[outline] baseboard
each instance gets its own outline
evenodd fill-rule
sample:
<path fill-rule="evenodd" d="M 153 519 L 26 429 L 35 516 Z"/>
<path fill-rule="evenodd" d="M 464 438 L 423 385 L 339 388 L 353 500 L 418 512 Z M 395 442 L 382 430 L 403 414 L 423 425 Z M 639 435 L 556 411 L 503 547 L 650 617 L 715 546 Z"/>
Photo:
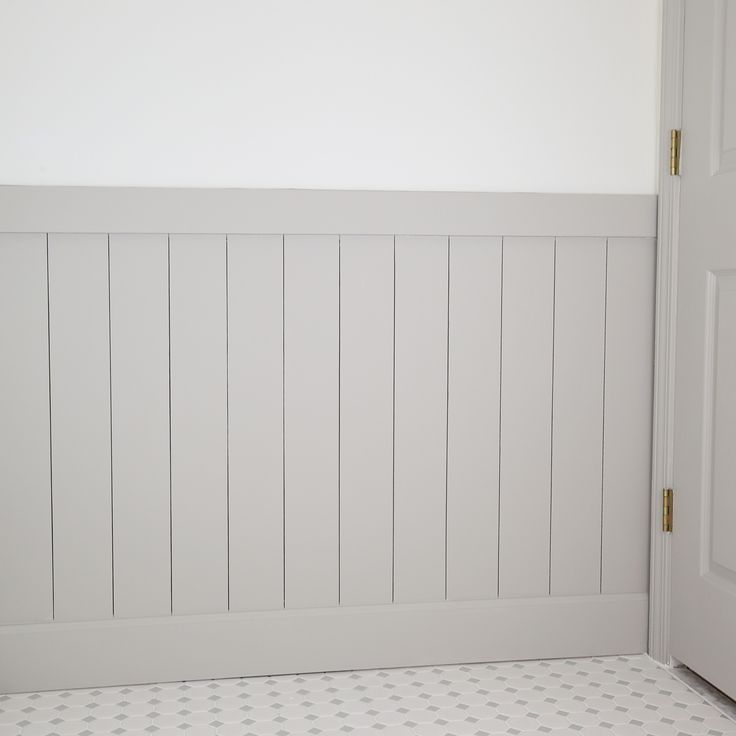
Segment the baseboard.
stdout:
<path fill-rule="evenodd" d="M 341 608 L 207 615 L 69 623 L 54 623 L 0 627 L 0 693 L 285 673 L 561 657 L 641 653 L 647 646 L 648 595 L 634 594 Z"/>

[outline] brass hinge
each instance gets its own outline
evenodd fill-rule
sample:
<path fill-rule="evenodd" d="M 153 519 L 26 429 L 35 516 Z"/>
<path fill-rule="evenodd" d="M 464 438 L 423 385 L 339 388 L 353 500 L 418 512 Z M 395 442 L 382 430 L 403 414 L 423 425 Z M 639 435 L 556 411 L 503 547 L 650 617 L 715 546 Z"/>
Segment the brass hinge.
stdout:
<path fill-rule="evenodd" d="M 663 489 L 663 504 L 662 527 L 663 532 L 673 532 L 673 490 L 669 488 L 667 489 Z"/>
<path fill-rule="evenodd" d="M 680 176 L 681 143 L 681 130 L 677 129 L 672 129 L 670 132 L 670 176 Z"/>

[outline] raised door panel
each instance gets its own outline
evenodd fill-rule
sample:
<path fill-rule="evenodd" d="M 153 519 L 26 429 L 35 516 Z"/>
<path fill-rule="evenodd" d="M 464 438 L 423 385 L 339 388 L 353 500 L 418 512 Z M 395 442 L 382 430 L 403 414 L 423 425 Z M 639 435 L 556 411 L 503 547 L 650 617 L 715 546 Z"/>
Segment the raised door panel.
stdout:
<path fill-rule="evenodd" d="M 736 492 L 736 454 L 733 450 L 733 440 L 736 427 L 736 316 L 736 269 L 727 269 L 708 273 L 708 293 L 709 307 L 706 326 L 707 371 L 706 376 L 706 407 L 705 452 L 706 462 L 704 476 L 705 512 L 702 568 L 714 582 L 719 582 L 736 593 Z"/>
<path fill-rule="evenodd" d="M 720 174 L 736 171 L 736 49 L 733 44 L 736 37 L 736 6 L 732 0 L 718 0 L 716 4 L 715 33 L 713 68 L 714 73 L 711 150 L 711 167 L 714 174 Z"/>

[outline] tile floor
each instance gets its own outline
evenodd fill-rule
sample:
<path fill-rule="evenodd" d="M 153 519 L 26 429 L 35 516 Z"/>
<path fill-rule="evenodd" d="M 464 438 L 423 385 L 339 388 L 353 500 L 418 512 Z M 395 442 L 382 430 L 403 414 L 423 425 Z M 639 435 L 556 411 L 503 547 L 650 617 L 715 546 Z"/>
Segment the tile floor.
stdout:
<path fill-rule="evenodd" d="M 100 734 L 133 734 L 163 736 L 291 736 L 297 734 L 344 736 L 480 736 L 495 734 L 537 734 L 598 736 L 650 734 L 654 736 L 736 736 L 736 724 L 680 680 L 645 656 L 432 667 L 238 679 L 0 696 L 0 736 L 89 736 Z"/>
<path fill-rule="evenodd" d="M 736 703 L 726 695 L 713 686 L 687 667 L 681 666 L 672 671 L 675 676 L 684 682 L 727 715 L 736 721 Z"/>

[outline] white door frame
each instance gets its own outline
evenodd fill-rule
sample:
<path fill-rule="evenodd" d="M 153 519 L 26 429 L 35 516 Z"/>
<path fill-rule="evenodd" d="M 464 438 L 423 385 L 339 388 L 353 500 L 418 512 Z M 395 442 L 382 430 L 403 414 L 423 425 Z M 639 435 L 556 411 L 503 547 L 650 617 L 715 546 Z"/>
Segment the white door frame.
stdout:
<path fill-rule="evenodd" d="M 649 633 L 649 653 L 657 661 L 670 665 L 670 535 L 662 531 L 662 489 L 673 486 L 673 450 L 677 267 L 679 238 L 680 178 L 669 174 L 670 129 L 681 129 L 682 110 L 685 0 L 664 0 L 662 9 L 660 126 L 657 278 L 656 293 L 655 367 L 653 411 L 652 476 L 652 514 Z"/>

